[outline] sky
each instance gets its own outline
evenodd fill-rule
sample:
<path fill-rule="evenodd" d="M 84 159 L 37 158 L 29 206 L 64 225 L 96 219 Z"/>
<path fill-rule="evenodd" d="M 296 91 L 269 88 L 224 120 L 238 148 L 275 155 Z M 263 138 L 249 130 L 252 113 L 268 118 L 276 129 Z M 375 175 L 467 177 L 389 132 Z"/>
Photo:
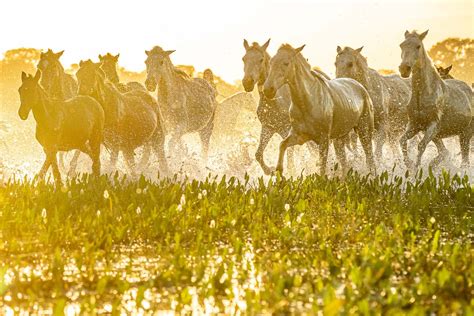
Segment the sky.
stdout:
<path fill-rule="evenodd" d="M 120 64 L 129 69 L 137 71 L 144 69 L 145 51 L 158 44 L 167 50 L 177 50 L 172 56 L 174 64 L 193 64 L 199 72 L 209 67 L 218 75 L 231 82 L 243 77 L 243 64 L 241 59 L 245 51 L 242 44 L 244 38 L 262 43 L 271 37 L 270 54 L 274 54 L 282 43 L 288 43 L 296 47 L 306 44 L 303 54 L 313 66 L 319 66 L 331 76 L 335 73 L 334 64 L 337 45 L 356 47 L 364 46 L 363 53 L 368 58 L 369 66 L 376 69 L 397 69 L 400 59 L 400 43 L 406 30 L 430 30 L 425 42 L 426 48 L 448 37 L 474 38 L 474 0 L 268 0 L 136 0 L 132 1 L 116 0 L 7 0 L 2 2 L 0 21 L 0 51 L 4 52 L 10 48 L 31 47 L 42 49 L 65 50 L 62 61 L 66 66 L 88 58 L 97 59 L 97 54 L 120 53 Z"/>

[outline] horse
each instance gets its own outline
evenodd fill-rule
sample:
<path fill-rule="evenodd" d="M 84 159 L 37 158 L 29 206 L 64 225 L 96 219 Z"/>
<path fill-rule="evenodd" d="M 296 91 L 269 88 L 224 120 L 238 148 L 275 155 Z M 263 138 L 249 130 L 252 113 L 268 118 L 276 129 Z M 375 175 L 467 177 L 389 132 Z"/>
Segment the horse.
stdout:
<path fill-rule="evenodd" d="M 264 156 L 264 152 L 270 140 L 274 134 L 279 134 L 283 139 L 287 137 L 291 127 L 290 121 L 289 110 L 291 103 L 291 96 L 287 84 L 277 91 L 277 97 L 270 99 L 265 97 L 263 90 L 263 85 L 268 75 L 271 57 L 266 51 L 270 43 L 270 39 L 262 45 L 254 42 L 251 46 L 245 38 L 244 40 L 245 55 L 242 59 L 244 64 L 244 76 L 242 80 L 243 87 L 246 92 L 252 92 L 257 84 L 259 96 L 259 103 L 257 107 L 257 116 L 261 124 L 261 129 L 259 142 L 255 157 L 265 174 L 269 175 L 273 170 L 265 163 Z M 290 148 L 288 152 L 288 168 L 293 170 L 294 164 L 294 148 Z"/>
<path fill-rule="evenodd" d="M 123 93 L 131 91 L 136 89 L 140 89 L 146 92 L 146 88 L 140 83 L 135 81 L 124 83 L 126 84 L 120 82 L 117 70 L 118 65 L 118 61 L 120 54 L 114 55 L 107 53 L 108 54 L 98 56 L 101 65 L 101 69 L 103 70 L 105 74 L 107 79 L 116 86 L 119 91 Z"/>
<path fill-rule="evenodd" d="M 76 74 L 79 82 L 79 94 L 93 96 L 102 106 L 105 113 L 105 130 L 104 145 L 111 150 L 111 164 L 114 168 L 120 151 L 121 151 L 131 172 L 134 173 L 135 165 L 134 150 L 142 146 L 151 146 L 157 156 L 162 173 L 167 175 L 168 167 L 164 150 L 164 134 L 161 116 L 157 103 L 151 95 L 140 89 L 122 93 L 116 88 L 114 84 L 107 80 L 100 64 L 89 60 L 80 62 L 80 67 Z"/>
<path fill-rule="evenodd" d="M 97 176 L 100 174 L 100 146 L 103 140 L 104 124 L 105 119 L 103 109 L 97 101 L 87 96 L 76 96 L 63 101 L 50 97 L 40 83 L 41 70 L 37 70 L 35 76 L 29 75 L 23 72 L 21 77 L 22 83 L 19 90 L 21 104 L 18 113 L 22 120 L 26 120 L 32 110 L 36 123 L 36 138 L 43 148 L 46 155 L 46 159 L 38 175 L 39 179 L 44 179 L 46 173 L 51 166 L 56 184 L 61 183 L 61 177 L 57 163 L 56 155 L 58 151 L 66 151 L 77 149 L 91 157 L 93 174 Z"/>
<path fill-rule="evenodd" d="M 368 92 L 372 100 L 374 106 L 375 148 L 375 153 L 376 157 L 382 158 L 382 150 L 385 140 L 388 140 L 394 153 L 400 154 L 398 141 L 403 133 L 407 123 L 407 105 L 410 99 L 411 89 L 409 79 L 403 79 L 398 75 L 392 75 L 384 76 L 368 66 L 367 60 L 361 53 L 363 47 L 356 49 L 348 47 L 342 48 L 337 45 L 337 55 L 335 63 L 336 69 L 336 77 L 341 78 L 345 77 L 354 79 L 363 85 Z"/>
<path fill-rule="evenodd" d="M 46 53 L 42 52 L 36 68 L 42 72 L 41 80 L 41 84 L 50 97 L 60 100 L 65 100 L 73 97 L 77 95 L 77 83 L 73 76 L 66 73 L 59 59 L 63 54 L 65 50 L 55 53 L 49 48 Z"/>
<path fill-rule="evenodd" d="M 41 52 L 39 61 L 37 67 L 42 73 L 40 83 L 50 97 L 60 100 L 67 100 L 77 95 L 77 82 L 73 76 L 66 73 L 59 59 L 63 54 L 65 50 L 55 53 L 50 48 L 45 52 Z M 64 152 L 59 152 L 59 162 L 62 169 L 65 170 L 64 161 Z M 76 151 L 75 156 L 79 156 L 79 151 Z M 70 169 L 68 174 L 72 175 L 72 169 Z"/>
<path fill-rule="evenodd" d="M 445 68 L 441 67 L 443 66 L 436 67 L 436 69 L 440 76 L 442 80 L 451 79 L 455 79 L 449 72 L 451 71 L 452 67 L 452 65 L 449 66 Z"/>
<path fill-rule="evenodd" d="M 209 82 L 201 78 L 192 78 L 185 73 L 174 66 L 169 56 L 175 51 L 173 50 L 164 51 L 160 46 L 156 46 L 149 51 L 145 51 L 147 57 L 145 62 L 147 75 L 145 85 L 149 92 L 153 92 L 158 86 L 157 98 L 166 123 L 171 133 L 170 147 L 174 149 L 178 148 L 182 148 L 182 136 L 189 133 L 198 132 L 201 140 L 203 157 L 207 161 L 209 145 L 214 123 L 215 110 L 217 105 L 216 96 L 216 92 Z"/>
<path fill-rule="evenodd" d="M 321 160 L 321 174 L 325 175 L 330 139 L 334 140 L 336 154 L 342 166 L 343 172 L 347 171 L 344 138 L 354 129 L 359 137 L 366 156 L 366 162 L 371 172 L 375 173 L 375 167 L 372 146 L 372 135 L 374 127 L 374 118 L 372 101 L 366 89 L 358 82 L 349 78 L 340 78 L 329 80 L 317 72 L 312 71 L 310 65 L 301 53 L 305 45 L 295 49 L 288 44 L 283 44 L 270 62 L 270 71 L 262 89 L 268 99 L 274 98 L 278 90 L 286 83 L 288 84 L 292 100 L 292 104 L 289 111 L 291 126 L 289 134 L 280 144 L 278 162 L 276 170 L 282 173 L 284 155 L 287 148 L 296 145 L 300 145 L 310 140 L 315 141 L 319 146 L 319 153 Z"/>
<path fill-rule="evenodd" d="M 474 132 L 473 112 L 473 93 L 471 89 L 466 83 L 454 79 L 442 80 L 425 49 L 423 43 L 428 31 L 419 34 L 415 31 L 411 32 L 406 31 L 404 35 L 405 39 L 400 45 L 401 49 L 401 62 L 399 70 L 402 77 L 407 78 L 412 74 L 412 95 L 408 107 L 408 116 L 409 122 L 405 133 L 400 140 L 406 166 L 413 170 L 413 166 L 407 154 L 407 141 L 412 138 L 420 132 L 424 133 L 423 139 L 418 143 L 418 153 L 415 168 L 420 166 L 422 156 L 429 142 L 433 140 L 438 150 L 438 156 L 430 163 L 435 166 L 449 154 L 442 139 L 453 136 L 459 136 L 462 158 L 462 166 L 469 166 L 469 154 L 470 140 Z"/>

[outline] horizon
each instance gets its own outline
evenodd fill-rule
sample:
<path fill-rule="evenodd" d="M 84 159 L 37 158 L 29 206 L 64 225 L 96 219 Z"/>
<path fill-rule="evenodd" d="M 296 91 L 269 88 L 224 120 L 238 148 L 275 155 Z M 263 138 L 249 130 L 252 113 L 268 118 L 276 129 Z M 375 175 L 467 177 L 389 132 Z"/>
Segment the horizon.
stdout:
<path fill-rule="evenodd" d="M 369 66 L 376 69 L 397 69 L 400 53 L 399 45 L 405 30 L 431 30 L 424 43 L 427 49 L 437 42 L 450 37 L 474 38 L 474 1 L 467 0 L 407 1 L 359 1 L 339 0 L 331 2 L 306 0 L 293 2 L 282 0 L 267 6 L 264 0 L 222 3 L 214 0 L 205 0 L 198 3 L 183 0 L 171 3 L 153 3 L 151 8 L 144 10 L 150 4 L 142 0 L 132 6 L 122 3 L 113 3 L 109 0 L 98 3 L 87 0 L 76 6 L 51 0 L 40 3 L 30 0 L 21 3 L 10 1 L 6 3 L 8 15 L 0 21 L 0 27 L 5 30 L 15 24 L 16 31 L 7 33 L 0 44 L 2 54 L 10 49 L 27 48 L 65 50 L 62 61 L 66 68 L 84 58 L 97 60 L 97 54 L 120 53 L 119 65 L 127 69 L 138 72 L 144 70 L 145 51 L 156 45 L 177 51 L 171 56 L 174 64 L 194 65 L 198 72 L 210 67 L 218 76 L 229 82 L 240 80 L 243 74 L 243 65 L 241 59 L 244 54 L 243 39 L 262 43 L 271 37 L 269 52 L 272 56 L 283 42 L 296 46 L 307 44 L 303 54 L 313 66 L 318 66 L 334 78 L 334 63 L 337 46 L 364 47 L 363 54 L 368 58 Z M 77 23 L 73 17 L 86 18 L 88 23 Z M 36 12 L 43 12 L 42 18 L 35 22 Z M 78 13 L 71 17 L 71 7 Z M 55 9 L 46 12 L 45 7 Z M 28 12 L 22 12 L 25 7 L 29 8 Z"/>

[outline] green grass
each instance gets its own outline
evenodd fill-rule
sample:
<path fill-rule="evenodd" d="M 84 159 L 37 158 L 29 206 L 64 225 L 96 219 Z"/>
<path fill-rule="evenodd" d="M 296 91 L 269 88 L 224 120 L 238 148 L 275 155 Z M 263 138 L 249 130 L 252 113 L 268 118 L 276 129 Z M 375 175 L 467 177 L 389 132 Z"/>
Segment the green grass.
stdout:
<path fill-rule="evenodd" d="M 275 179 L 244 183 L 235 180 L 211 178 L 203 182 L 170 180 L 152 183 L 143 178 L 133 183 L 120 178 L 80 179 L 71 181 L 61 189 L 45 183 L 14 182 L 0 187 L 0 310 L 49 310 L 59 314 L 63 312 L 130 312 L 160 310 L 188 311 L 193 310 L 228 313 L 240 310 L 247 314 L 268 313 L 314 313 L 321 310 L 326 314 L 404 314 L 445 313 L 472 314 L 474 310 L 474 247 L 474 189 L 467 178 L 446 175 L 409 178 L 389 176 L 386 172 L 373 179 L 350 173 L 344 180 L 312 176 L 299 179 Z"/>

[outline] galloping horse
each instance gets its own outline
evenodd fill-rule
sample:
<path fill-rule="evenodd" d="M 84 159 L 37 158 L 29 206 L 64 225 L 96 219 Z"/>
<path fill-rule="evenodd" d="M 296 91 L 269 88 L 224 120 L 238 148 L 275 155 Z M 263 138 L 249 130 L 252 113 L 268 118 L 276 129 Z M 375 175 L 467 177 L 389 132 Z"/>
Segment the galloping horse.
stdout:
<path fill-rule="evenodd" d="M 192 78 L 182 71 L 176 68 L 172 63 L 169 57 L 174 51 L 166 51 L 156 45 L 151 51 L 145 51 L 147 56 L 146 63 L 147 76 L 145 84 L 149 91 L 154 91 L 158 86 L 158 101 L 166 123 L 172 135 L 170 142 L 170 146 L 174 149 L 182 146 L 181 137 L 188 133 L 198 132 L 202 143 L 204 159 L 207 159 L 209 144 L 214 122 L 214 116 L 217 104 L 215 96 L 216 92 L 206 80 L 199 78 Z"/>
<path fill-rule="evenodd" d="M 105 72 L 106 78 L 116 86 L 118 90 L 124 93 L 132 90 L 139 89 L 146 91 L 145 87 L 141 83 L 133 81 L 133 82 L 122 83 L 120 82 L 117 70 L 118 64 L 118 59 L 121 54 L 113 55 L 109 53 L 103 56 L 101 55 L 98 56 L 101 65 L 101 69 Z"/>
<path fill-rule="evenodd" d="M 78 86 L 75 78 L 71 75 L 66 73 L 59 59 L 63 54 L 65 50 L 55 53 L 49 48 L 46 53 L 42 52 L 40 55 L 40 59 L 36 67 L 42 72 L 40 83 L 50 97 L 59 100 L 67 100 L 77 95 L 77 90 Z M 59 156 L 59 162 L 61 169 L 65 169 L 64 163 L 65 153 L 60 151 Z M 80 152 L 76 150 L 72 163 L 77 163 Z M 69 175 L 74 175 L 74 168 L 70 167 L 69 171 Z"/>
<path fill-rule="evenodd" d="M 471 89 L 466 83 L 454 79 L 442 80 L 427 53 L 422 42 L 428 31 L 421 34 L 406 31 L 404 41 L 400 44 L 402 61 L 399 67 L 401 76 L 407 79 L 412 73 L 412 95 L 408 107 L 408 114 L 409 122 L 405 133 L 400 140 L 405 161 L 408 168 L 412 168 L 412 163 L 407 154 L 407 142 L 421 131 L 425 134 L 418 146 L 418 151 L 416 167 L 420 165 L 422 156 L 429 142 L 433 140 L 438 150 L 438 156 L 431 162 L 436 166 L 448 153 L 442 139 L 448 137 L 458 135 L 460 140 L 463 167 L 469 165 L 469 154 L 470 140 L 474 132 L 473 114 L 474 110 L 472 102 L 473 94 Z"/>
<path fill-rule="evenodd" d="M 110 82 L 106 80 L 104 72 L 100 69 L 100 65 L 89 60 L 80 62 L 80 67 L 76 75 L 79 82 L 79 93 L 83 95 L 88 95 L 93 97 L 101 104 L 104 109 L 105 115 L 105 136 L 104 143 L 106 147 L 111 149 L 111 165 L 115 166 L 121 150 L 130 170 L 134 172 L 135 163 L 134 154 L 135 149 L 142 146 L 151 146 L 154 150 L 158 158 L 160 167 L 163 173 L 169 173 L 164 151 L 164 135 L 161 117 L 156 101 L 146 91 L 138 90 L 133 90 L 123 94 Z"/>
<path fill-rule="evenodd" d="M 273 99 L 277 92 L 286 82 L 289 86 L 292 100 L 290 115 L 291 128 L 289 134 L 281 143 L 277 167 L 277 171 L 282 172 L 284 155 L 287 148 L 296 145 L 300 145 L 310 140 L 315 141 L 319 146 L 320 156 L 322 160 L 322 168 L 321 173 L 325 175 L 330 141 L 333 138 L 337 157 L 341 163 L 343 171 L 347 170 L 345 151 L 343 138 L 355 128 L 365 152 L 367 164 L 371 171 L 375 173 L 375 167 L 372 149 L 373 115 L 373 106 L 369 94 L 362 85 L 353 79 L 341 78 L 329 80 L 317 72 L 311 71 L 311 67 L 301 53 L 304 45 L 296 49 L 285 43 L 279 49 L 277 53 L 270 61 L 270 71 L 264 85 L 264 92 L 267 98 Z"/>
<path fill-rule="evenodd" d="M 255 42 L 251 46 L 244 38 L 244 47 L 246 51 L 242 59 L 244 64 L 244 75 L 242 82 L 244 88 L 247 93 L 253 91 L 255 85 L 257 85 L 259 94 L 259 103 L 257 109 L 257 116 L 261 124 L 261 130 L 259 144 L 256 152 L 255 157 L 265 174 L 269 174 L 273 171 L 266 164 L 264 158 L 264 151 L 274 134 L 279 134 L 283 139 L 287 137 L 291 127 L 290 121 L 289 110 L 291 103 L 291 97 L 289 89 L 287 85 L 278 90 L 276 97 L 270 99 L 265 97 L 263 90 L 263 86 L 268 75 L 271 57 L 266 51 L 270 42 L 270 38 L 265 44 L 261 45 Z M 293 170 L 294 156 L 294 148 L 290 148 L 288 152 L 288 167 Z"/>
<path fill-rule="evenodd" d="M 31 110 L 36 121 L 36 138 L 43 148 L 46 155 L 46 159 L 38 175 L 42 180 L 51 165 L 56 183 L 62 183 L 56 157 L 57 151 L 66 151 L 77 149 L 90 156 L 93 163 L 92 167 L 94 175 L 100 175 L 100 146 L 103 140 L 104 120 L 104 111 L 98 102 L 89 96 L 76 96 L 65 101 L 51 98 L 49 96 L 40 84 L 41 71 L 39 69 L 34 77 L 22 72 L 22 84 L 19 90 L 21 105 L 19 109 L 19 115 L 22 120 L 26 120 Z"/>
<path fill-rule="evenodd" d="M 64 50 L 57 53 L 54 53 L 50 48 L 46 53 L 42 52 L 37 67 L 42 72 L 41 81 L 42 86 L 50 97 L 60 100 L 65 100 L 73 97 L 77 95 L 77 83 L 73 76 L 66 73 L 59 59 L 64 54 Z"/>
<path fill-rule="evenodd" d="M 411 89 L 409 80 L 403 79 L 398 75 L 393 75 L 385 76 L 381 75 L 375 70 L 368 67 L 367 59 L 361 53 L 362 47 L 355 49 L 348 47 L 342 48 L 338 45 L 337 49 L 336 66 L 336 77 L 339 78 L 345 77 L 354 79 L 363 85 L 368 92 L 372 100 L 374 108 L 375 145 L 376 143 L 375 154 L 380 160 L 382 157 L 382 148 L 386 138 L 389 142 L 393 151 L 399 154 L 399 140 L 405 129 L 408 120 L 407 115 L 407 105 L 410 99 Z"/>

